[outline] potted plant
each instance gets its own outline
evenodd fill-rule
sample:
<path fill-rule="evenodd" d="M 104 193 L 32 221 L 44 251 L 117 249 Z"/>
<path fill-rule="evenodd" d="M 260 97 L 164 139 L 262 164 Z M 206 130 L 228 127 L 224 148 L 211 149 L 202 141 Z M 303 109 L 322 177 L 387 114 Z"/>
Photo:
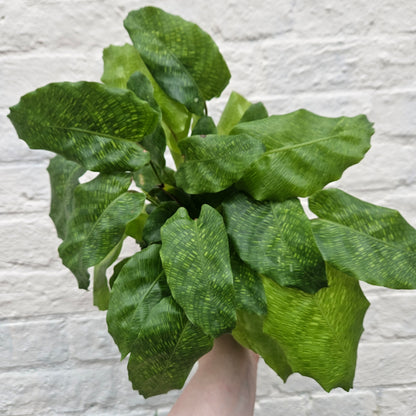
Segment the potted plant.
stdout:
<path fill-rule="evenodd" d="M 324 189 L 326 185 L 340 178 L 346 168 L 359 162 L 369 149 L 373 128 L 365 116 L 326 118 L 302 109 L 288 114 L 270 116 L 262 103 L 252 103 L 237 93 L 232 93 L 217 124 L 208 114 L 207 101 L 220 95 L 231 78 L 227 65 L 211 37 L 196 25 L 152 6 L 130 12 L 124 22 L 133 44 L 105 48 L 103 82 L 51 83 L 24 96 L 8 115 L 20 137 L 33 149 L 45 149 L 55 153 L 48 167 L 52 192 L 50 216 L 62 241 L 58 251 L 64 265 L 73 272 L 81 289 L 89 289 L 91 267 L 94 304 L 107 312 L 108 329 L 124 358 L 129 355 L 128 372 L 134 388 L 147 397 L 181 387 L 195 362 L 212 348 L 214 338 L 230 332 L 239 343 L 259 354 L 284 381 L 294 371 L 313 378 L 327 391 L 339 386 L 348 391 L 354 379 L 357 347 L 363 329 L 362 322 L 369 303 L 360 289 L 359 281 L 396 289 L 416 289 L 416 232 L 397 211 L 367 203 L 338 189 Z M 121 260 L 120 251 L 127 236 L 137 241 L 137 253 Z M 308 218 L 299 198 L 306 198 L 315 218 Z M 165 150 L 169 149 L 177 169 L 166 167 Z M 95 178 L 83 184 L 79 180 L 88 170 L 97 173 Z"/>

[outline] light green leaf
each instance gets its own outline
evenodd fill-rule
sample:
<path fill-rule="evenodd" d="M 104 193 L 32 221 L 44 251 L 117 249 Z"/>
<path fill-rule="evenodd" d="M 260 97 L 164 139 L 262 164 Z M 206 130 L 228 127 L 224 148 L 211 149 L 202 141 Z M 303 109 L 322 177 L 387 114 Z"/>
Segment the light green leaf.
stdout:
<path fill-rule="evenodd" d="M 203 115 L 206 100 L 219 96 L 230 80 L 230 74 L 227 66 L 212 38 L 195 24 L 188 22 L 177 16 L 169 14 L 155 7 L 146 7 L 139 10 L 130 12 L 124 22 L 126 28 L 134 44 L 152 75 L 167 95 L 183 104 L 193 113 Z"/>
<path fill-rule="evenodd" d="M 64 239 L 67 233 L 67 224 L 73 209 L 73 195 L 75 187 L 79 184 L 79 178 L 85 173 L 85 169 L 81 166 L 74 162 L 66 160 L 64 157 L 58 155 L 51 159 L 47 170 L 49 174 L 51 187 L 51 201 L 50 216 L 54 223 L 56 228 L 58 237 Z"/>
<path fill-rule="evenodd" d="M 143 208 L 145 198 L 143 194 L 128 191 L 131 181 L 131 176 L 127 174 L 109 175 L 101 174 L 92 181 L 78 186 L 75 190 L 74 197 L 74 208 L 68 224 L 68 232 L 65 239 L 59 248 L 59 253 L 64 263 L 77 277 L 80 288 L 88 288 L 89 278 L 87 269 L 101 262 L 119 242 L 123 237 L 127 224 L 139 216 Z"/>
<path fill-rule="evenodd" d="M 18 134 L 31 148 L 49 150 L 77 163 L 90 170 L 104 172 L 137 170 L 149 162 L 149 155 L 137 143 L 154 130 L 159 120 L 159 114 L 152 109 L 148 103 L 137 98 L 133 92 L 119 89 L 109 88 L 101 84 L 90 82 L 67 83 L 52 83 L 22 97 L 20 103 L 10 109 L 9 116 Z"/>
<path fill-rule="evenodd" d="M 151 82 L 155 99 L 162 111 L 164 120 L 172 131 L 179 134 L 189 128 L 189 115 L 184 105 L 173 100 L 166 95 L 152 76 L 141 58 L 139 53 L 133 45 L 127 44 L 121 46 L 112 45 L 105 49 L 103 54 L 104 66 L 104 71 L 101 81 L 110 87 L 127 88 L 127 83 L 129 79 L 134 72 L 139 71 L 145 75 L 147 79 Z"/>
<path fill-rule="evenodd" d="M 145 74 L 149 80 L 149 74 L 147 69 L 138 52 L 134 46 L 129 44 L 126 44 L 122 46 L 111 45 L 103 50 L 103 56 L 104 70 L 101 80 L 106 86 L 127 89 L 127 83 L 133 73 L 139 71 Z"/>
<path fill-rule="evenodd" d="M 263 274 L 283 286 L 294 287 L 313 293 L 326 285 L 325 266 L 322 258 L 313 238 L 310 222 L 304 212 L 299 200 L 293 199 L 282 202 L 258 202 L 239 192 L 223 203 L 227 231 L 240 258 L 257 272 Z"/>
<path fill-rule="evenodd" d="M 204 334 L 201 330 L 190 323 L 181 309 L 171 298 L 159 255 L 160 245 L 151 245 L 129 259 L 123 266 L 113 286 L 107 316 L 107 320 L 109 331 L 119 348 L 123 358 L 131 351 L 128 367 L 129 376 L 134 388 L 146 397 L 164 393 L 172 389 L 177 389 L 181 388 L 193 365 L 197 359 L 212 348 L 212 339 Z"/>
<path fill-rule="evenodd" d="M 123 243 L 123 237 L 119 242 L 101 262 L 94 267 L 93 284 L 93 302 L 94 306 L 97 306 L 99 310 L 107 310 L 110 296 L 110 292 L 108 284 L 107 273 L 106 275 L 107 270 L 119 256 Z"/>
<path fill-rule="evenodd" d="M 310 198 L 309 203 L 310 209 L 320 218 L 312 221 L 312 229 L 319 248 L 325 260 L 338 269 L 358 279 L 371 284 L 397 289 L 416 289 L 416 232 L 397 211 L 367 203 L 336 189 L 331 189 L 318 192 Z"/>
<path fill-rule="evenodd" d="M 235 253 L 231 253 L 231 264 L 234 280 L 234 287 L 236 303 L 236 308 L 259 315 L 263 315 L 267 313 L 267 304 L 261 277 L 238 257 Z"/>
<path fill-rule="evenodd" d="M 179 146 L 184 156 L 184 162 L 179 168 L 176 174 L 176 179 L 178 186 L 182 188 L 187 192 L 191 194 L 208 193 L 215 193 L 224 190 L 236 182 L 243 176 L 249 165 L 260 157 L 264 152 L 264 147 L 261 142 L 246 135 L 225 136 L 211 135 L 205 136 L 193 136 L 180 142 Z"/>
<path fill-rule="evenodd" d="M 292 369 L 288 363 L 286 356 L 282 348 L 276 340 L 263 331 L 263 324 L 265 317 L 240 309 L 237 312 L 237 324 L 232 333 L 233 337 L 243 346 L 250 349 L 260 355 L 269 366 L 285 381 L 286 381 L 289 375 L 293 373 Z"/>
<path fill-rule="evenodd" d="M 266 147 L 266 151 L 245 173 L 238 185 L 242 189 L 258 200 L 277 200 L 282 201 L 297 196 L 305 197 L 323 188 L 326 184 L 340 178 L 345 169 L 361 160 L 370 147 L 370 138 L 374 131 L 366 116 L 331 118 L 322 117 L 305 110 L 299 110 L 289 114 L 274 116 L 259 120 L 240 124 L 233 129 L 231 134 L 247 134 L 261 141 Z"/>
<path fill-rule="evenodd" d="M 263 279 L 268 305 L 268 313 L 264 322 L 264 332 L 274 339 L 282 348 L 287 358 L 288 363 L 293 371 L 315 379 L 326 391 L 339 387 L 348 390 L 352 387 L 356 363 L 358 342 L 363 331 L 362 321 L 369 304 L 362 292 L 356 280 L 328 266 L 327 271 L 329 287 L 322 289 L 313 295 L 291 288 L 284 288 L 267 278 Z"/>
<path fill-rule="evenodd" d="M 126 232 L 125 230 L 126 235 L 131 237 L 135 239 L 137 243 L 143 242 L 142 241 L 143 235 L 143 231 L 144 227 L 149 215 L 146 212 L 142 212 L 139 216 L 132 221 L 127 224 L 126 227 Z"/>
<path fill-rule="evenodd" d="M 235 325 L 235 303 L 233 285 L 233 277 L 230 262 L 228 240 L 221 215 L 214 208 L 203 204 L 199 218 L 192 220 L 189 216 L 185 208 L 181 207 L 173 216 L 169 218 L 161 230 L 162 243 L 161 256 L 168 283 L 174 298 L 184 310 L 190 321 L 201 328 L 206 334 L 216 337 L 231 330 Z"/>
<path fill-rule="evenodd" d="M 153 307 L 146 321 L 138 334 L 136 342 L 131 353 L 128 365 L 129 378 L 132 383 L 134 389 L 138 390 L 145 398 L 165 393 L 173 389 L 178 389 L 182 388 L 193 366 L 199 358 L 205 354 L 212 348 L 213 340 L 200 329 L 189 321 L 181 309 L 171 297 L 166 297 Z"/>
<path fill-rule="evenodd" d="M 246 111 L 249 109 L 252 104 L 241 95 L 233 91 L 230 95 L 226 105 L 217 126 L 218 134 L 223 135 L 227 135 L 241 119 Z"/>

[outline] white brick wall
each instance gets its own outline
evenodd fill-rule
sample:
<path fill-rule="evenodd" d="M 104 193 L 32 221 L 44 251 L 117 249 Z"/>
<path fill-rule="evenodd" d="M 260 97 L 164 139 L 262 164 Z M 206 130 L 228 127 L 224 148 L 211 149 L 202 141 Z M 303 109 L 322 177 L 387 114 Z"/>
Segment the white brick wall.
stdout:
<path fill-rule="evenodd" d="M 327 116 L 367 114 L 376 126 L 373 147 L 362 164 L 348 170 L 339 183 L 342 188 L 369 201 L 398 209 L 416 227 L 416 3 L 412 0 L 353 0 L 341 3 L 334 0 L 229 0 L 133 1 L 111 0 L 0 0 L 0 283 L 0 415 L 137 415 L 141 416 L 166 415 L 177 393 L 145 400 L 132 391 L 126 375 L 125 362 L 120 363 L 117 350 L 106 330 L 105 315 L 91 307 L 91 293 L 77 290 L 76 280 L 63 268 L 57 254 L 58 240 L 49 217 L 49 187 L 46 169 L 48 153 L 31 151 L 16 136 L 6 116 L 8 107 L 17 103 L 21 95 L 52 81 L 98 80 L 102 71 L 101 50 L 111 43 L 122 44 L 129 40 L 121 24 L 128 11 L 149 4 L 156 5 L 194 21 L 211 33 L 223 52 L 234 77 L 225 95 L 210 106 L 211 114 L 218 115 L 229 92 L 234 89 L 253 100 L 263 100 L 271 113 L 284 113 L 303 107 Z M 372 304 L 365 320 L 366 331 L 360 345 L 355 387 L 349 394 L 337 389 L 328 395 L 312 380 L 295 374 L 284 385 L 264 364 L 260 364 L 256 416 L 282 415 L 331 416 L 412 416 L 416 414 L 416 292 L 392 291 L 363 285 Z"/>

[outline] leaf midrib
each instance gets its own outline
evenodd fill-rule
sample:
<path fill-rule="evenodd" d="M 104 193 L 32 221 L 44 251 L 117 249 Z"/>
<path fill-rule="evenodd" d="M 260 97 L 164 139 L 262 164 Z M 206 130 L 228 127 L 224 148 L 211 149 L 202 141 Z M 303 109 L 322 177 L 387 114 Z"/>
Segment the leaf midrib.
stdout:
<path fill-rule="evenodd" d="M 338 135 L 331 135 L 333 136 L 329 136 L 323 137 L 305 142 L 295 144 L 291 145 L 288 145 L 274 149 L 269 150 L 265 152 L 265 155 L 281 152 L 303 147 L 310 146 L 317 143 L 326 141 L 339 138 L 341 137 Z"/>
<path fill-rule="evenodd" d="M 373 236 L 372 235 L 356 229 L 347 225 L 342 224 L 337 222 L 321 218 L 318 218 L 311 221 L 317 223 L 318 221 L 327 224 L 333 225 L 349 230 L 349 231 L 360 235 L 373 241 L 375 241 L 379 244 L 383 244 L 388 247 L 397 250 L 404 249 L 402 250 L 409 253 L 413 250 L 409 247 L 400 243 L 389 242 Z"/>

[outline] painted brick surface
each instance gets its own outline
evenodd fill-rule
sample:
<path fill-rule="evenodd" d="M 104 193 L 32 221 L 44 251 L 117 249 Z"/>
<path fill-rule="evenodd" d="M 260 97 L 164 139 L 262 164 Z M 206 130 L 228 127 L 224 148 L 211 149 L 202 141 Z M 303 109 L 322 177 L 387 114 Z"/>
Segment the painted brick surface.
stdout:
<path fill-rule="evenodd" d="M 57 253 L 58 239 L 49 216 L 49 181 L 45 170 L 49 156 L 47 152 L 30 150 L 16 136 L 7 117 L 8 107 L 17 103 L 21 95 L 52 81 L 100 80 L 102 49 L 112 43 L 121 45 L 129 40 L 121 24 L 129 10 L 147 5 L 155 5 L 194 21 L 213 36 L 228 62 L 233 78 L 223 96 L 210 104 L 210 113 L 217 119 L 231 90 L 236 90 L 253 101 L 263 100 L 271 114 L 284 113 L 303 108 L 328 116 L 366 114 L 375 124 L 373 147 L 360 165 L 348 169 L 337 185 L 358 197 L 399 210 L 416 227 L 416 92 L 415 60 L 416 36 L 416 2 L 409 0 L 354 0 L 341 4 L 334 0 L 313 1 L 309 0 L 214 0 L 209 3 L 199 0 L 0 0 L 0 251 L 0 414 L 11 416 L 34 415 L 155 416 L 166 416 L 178 392 L 145 400 L 132 390 L 128 381 L 125 361 L 120 362 L 117 349 L 106 331 L 105 314 L 92 307 L 91 293 L 78 290 L 75 278 L 63 267 Z M 284 383 L 262 362 L 259 369 L 256 416 L 284 415 L 329 416 L 415 416 L 416 354 L 416 291 L 394 291 L 363 284 L 363 288 L 372 304 L 364 322 L 366 331 L 360 344 L 354 389 L 347 393 L 337 389 L 327 395 L 314 380 L 294 374 Z"/>

